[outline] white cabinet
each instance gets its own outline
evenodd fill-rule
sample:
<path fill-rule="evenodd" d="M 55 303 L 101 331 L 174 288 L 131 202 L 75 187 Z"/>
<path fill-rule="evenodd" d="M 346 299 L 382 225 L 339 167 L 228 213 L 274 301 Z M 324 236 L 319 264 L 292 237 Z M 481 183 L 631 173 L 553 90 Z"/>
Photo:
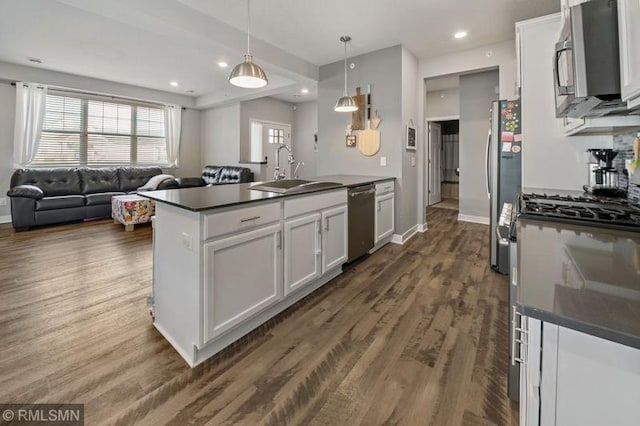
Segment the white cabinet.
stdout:
<path fill-rule="evenodd" d="M 235 326 L 282 299 L 282 236 L 280 223 L 209 242 L 203 244 L 204 266 L 204 339 L 205 343 Z"/>
<path fill-rule="evenodd" d="M 618 0 L 618 7 L 619 38 L 620 54 L 621 84 L 622 99 L 628 102 L 629 107 L 640 107 L 640 24 L 640 0 Z"/>
<path fill-rule="evenodd" d="M 348 225 L 347 206 L 342 206 L 322 211 L 322 222 L 323 226 L 322 235 L 322 272 L 323 274 L 332 269 L 343 264 L 347 261 L 348 251 L 348 234 L 347 229 Z"/>
<path fill-rule="evenodd" d="M 640 400 L 640 350 L 550 323 L 523 317 L 524 328 L 522 349 L 520 403 L 520 426 L 558 426 L 569 425 L 596 426 L 608 424 L 618 426 L 637 425 L 639 416 L 637 407 Z"/>
<path fill-rule="evenodd" d="M 322 217 L 320 213 L 314 213 L 300 218 L 287 220 L 284 225 L 285 246 L 284 277 L 285 287 L 283 292 L 287 295 L 306 284 L 311 282 L 321 275 L 321 257 L 322 253 L 321 240 L 321 219 Z"/>
<path fill-rule="evenodd" d="M 318 278 L 339 267 L 346 262 L 348 246 L 347 237 L 347 219 L 346 192 L 342 192 L 285 201 L 285 217 L 289 216 L 284 223 L 285 242 L 284 247 L 285 257 L 284 268 L 285 296 L 312 283 Z"/>
<path fill-rule="evenodd" d="M 375 200 L 376 204 L 375 209 L 375 243 L 376 243 L 392 235 L 394 231 L 394 193 L 393 192 L 382 195 L 377 195 Z"/>
<path fill-rule="evenodd" d="M 538 320 L 529 318 L 522 316 L 520 325 L 521 325 L 520 331 L 515 330 L 515 337 L 521 344 L 515 346 L 519 352 L 519 356 L 516 354 L 520 361 L 520 396 L 519 401 L 520 413 L 519 411 L 520 419 L 519 425 L 524 426 L 536 426 L 540 424 L 540 385 L 541 381 L 540 356 L 541 322 Z"/>

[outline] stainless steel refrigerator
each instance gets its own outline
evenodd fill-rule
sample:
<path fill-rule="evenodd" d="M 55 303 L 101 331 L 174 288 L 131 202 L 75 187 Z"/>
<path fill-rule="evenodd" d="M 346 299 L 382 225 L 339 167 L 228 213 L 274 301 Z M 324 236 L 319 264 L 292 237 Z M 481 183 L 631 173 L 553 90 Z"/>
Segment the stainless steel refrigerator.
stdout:
<path fill-rule="evenodd" d="M 486 175 L 487 191 L 490 202 L 490 259 L 491 267 L 496 271 L 503 274 L 509 274 L 509 223 L 511 215 L 511 209 L 515 204 L 517 196 L 521 189 L 521 166 L 522 144 L 520 105 L 520 100 L 501 100 L 492 102 L 491 117 L 491 124 L 487 142 Z"/>

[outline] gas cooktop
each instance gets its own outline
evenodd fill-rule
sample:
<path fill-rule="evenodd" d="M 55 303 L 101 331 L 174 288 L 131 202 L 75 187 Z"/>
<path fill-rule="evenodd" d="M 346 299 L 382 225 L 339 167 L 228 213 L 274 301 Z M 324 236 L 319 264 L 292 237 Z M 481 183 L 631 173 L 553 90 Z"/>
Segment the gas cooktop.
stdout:
<path fill-rule="evenodd" d="M 533 219 L 570 223 L 580 225 L 590 225 L 607 228 L 636 232 L 640 232 L 640 208 L 623 199 L 603 198 L 587 195 L 578 196 L 552 195 L 532 193 L 528 194 L 521 194 L 518 209 L 518 216 Z"/>

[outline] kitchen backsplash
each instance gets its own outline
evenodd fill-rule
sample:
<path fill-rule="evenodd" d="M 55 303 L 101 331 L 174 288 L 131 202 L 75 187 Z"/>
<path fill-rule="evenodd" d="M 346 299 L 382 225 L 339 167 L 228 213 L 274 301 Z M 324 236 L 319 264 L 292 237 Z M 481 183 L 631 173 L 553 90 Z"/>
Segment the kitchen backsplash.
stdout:
<path fill-rule="evenodd" d="M 625 166 L 625 159 L 629 159 L 633 158 L 633 151 L 632 146 L 633 140 L 640 130 L 640 129 L 627 133 L 618 134 L 613 136 L 613 149 L 620 152 L 614 161 L 614 167 L 618 170 L 624 170 Z M 633 183 L 629 185 L 628 192 L 628 199 L 633 203 L 640 204 L 640 186 Z M 629 179 L 620 172 L 619 181 L 620 187 L 626 188 Z M 635 172 L 640 174 L 640 168 Z"/>

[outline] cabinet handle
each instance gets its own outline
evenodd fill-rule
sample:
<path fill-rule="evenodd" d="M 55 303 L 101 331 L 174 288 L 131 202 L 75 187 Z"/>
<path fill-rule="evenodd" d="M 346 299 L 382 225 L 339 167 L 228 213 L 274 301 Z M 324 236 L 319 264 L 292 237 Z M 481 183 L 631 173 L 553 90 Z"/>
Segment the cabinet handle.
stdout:
<path fill-rule="evenodd" d="M 378 201 L 378 212 L 381 212 L 381 201 Z"/>
<path fill-rule="evenodd" d="M 277 247 L 278 249 L 282 249 L 282 233 L 283 232 L 279 231 L 277 233 Z"/>
<path fill-rule="evenodd" d="M 527 345 L 526 337 L 528 334 L 528 330 L 522 327 L 517 326 L 518 321 L 518 317 L 522 318 L 522 314 L 518 313 L 516 309 L 516 306 L 512 306 L 512 334 L 511 357 L 511 363 L 514 367 L 518 363 L 524 364 L 526 361 L 522 355 L 523 354 L 523 346 Z M 518 334 L 525 337 L 518 338 Z M 517 351 L 518 356 L 516 356 L 516 347 L 518 348 Z M 524 352 L 526 355 L 526 350 Z"/>
<path fill-rule="evenodd" d="M 328 232 L 330 228 L 329 227 L 329 219 L 328 216 L 325 220 L 325 230 Z"/>
<path fill-rule="evenodd" d="M 253 216 L 255 217 L 245 218 L 241 219 L 240 223 L 241 222 L 243 223 L 252 221 L 260 219 L 261 216 Z"/>

